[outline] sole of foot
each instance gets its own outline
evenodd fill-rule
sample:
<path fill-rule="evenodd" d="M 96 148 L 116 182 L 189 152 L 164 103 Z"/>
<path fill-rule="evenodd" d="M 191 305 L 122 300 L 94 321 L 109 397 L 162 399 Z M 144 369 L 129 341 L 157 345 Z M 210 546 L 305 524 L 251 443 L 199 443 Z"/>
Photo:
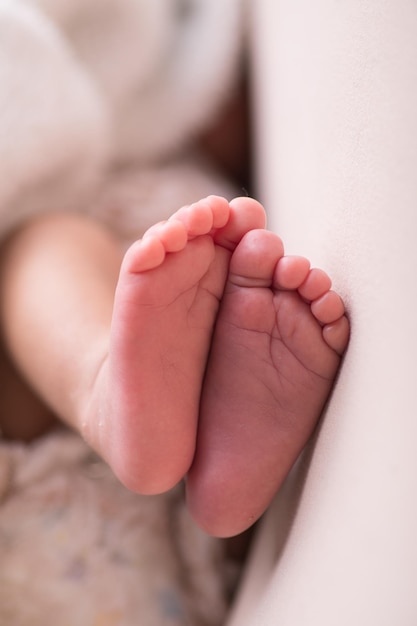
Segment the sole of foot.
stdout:
<path fill-rule="evenodd" d="M 174 486 L 187 472 L 194 456 L 201 389 L 215 321 L 225 284 L 231 255 L 243 236 L 253 228 L 264 228 L 265 213 L 259 202 L 246 198 L 239 198 L 229 203 L 223 198 L 211 196 L 178 211 L 167 221 L 151 227 L 140 241 L 134 243 L 124 257 L 116 290 L 109 353 L 97 379 L 94 410 L 95 431 L 90 439 L 95 440 L 95 447 L 108 462 L 119 479 L 131 490 L 146 494 L 163 492 Z"/>
<path fill-rule="evenodd" d="M 314 430 L 330 392 L 349 338 L 349 325 L 342 300 L 331 288 L 330 277 L 321 269 L 311 269 L 309 261 L 302 257 L 285 256 L 282 241 L 274 234 L 264 230 L 253 230 L 243 237 L 231 257 L 229 274 L 217 320 L 203 389 L 195 459 L 187 478 L 187 501 L 192 514 L 198 523 L 210 534 L 226 537 L 238 534 L 253 524 L 265 511 Z"/>

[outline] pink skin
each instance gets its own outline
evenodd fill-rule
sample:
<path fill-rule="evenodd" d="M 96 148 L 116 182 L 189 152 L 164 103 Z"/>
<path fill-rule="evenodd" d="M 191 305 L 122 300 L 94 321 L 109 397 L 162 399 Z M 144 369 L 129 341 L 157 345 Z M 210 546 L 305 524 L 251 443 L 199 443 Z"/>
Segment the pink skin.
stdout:
<path fill-rule="evenodd" d="M 119 241 L 96 224 L 79 216 L 51 214 L 39 217 L 19 230 L 2 249 L 2 329 L 8 348 L 24 377 L 54 412 L 82 434 L 128 488 L 141 493 L 159 493 L 170 488 L 187 475 L 187 498 L 190 510 L 200 525 L 212 534 L 224 536 L 241 533 L 264 512 L 312 432 L 327 399 L 348 340 L 349 326 L 340 297 L 331 290 L 331 281 L 324 271 L 312 268 L 305 258 L 285 256 L 280 238 L 265 229 L 264 207 L 250 198 L 237 198 L 230 203 L 214 195 L 174 214 L 168 221 L 155 225 L 127 251 L 120 266 Z"/>
<path fill-rule="evenodd" d="M 187 472 L 194 456 L 201 388 L 215 320 L 223 291 L 231 254 L 244 234 L 254 228 L 263 228 L 265 224 L 265 211 L 255 200 L 242 198 L 230 204 L 222 198 L 212 196 L 174 214 L 168 221 L 154 226 L 127 251 L 121 268 L 115 299 L 109 351 L 96 382 L 96 393 L 91 404 L 92 417 L 87 419 L 89 426 L 88 438 L 108 461 L 121 481 L 132 490 L 147 494 L 162 492 L 174 486 Z M 103 389 L 111 391 L 103 395 Z M 91 433 L 91 424 L 96 426 Z"/>
<path fill-rule="evenodd" d="M 285 257 L 281 239 L 272 233 L 264 230 L 253 230 L 244 236 L 232 256 L 228 279 L 217 320 L 203 389 L 195 459 L 187 478 L 187 498 L 190 510 L 197 522 L 209 533 L 226 537 L 242 532 L 256 521 L 268 506 L 297 457 L 311 435 L 330 392 L 343 353 L 348 343 L 349 327 L 341 298 L 330 289 L 331 281 L 323 270 L 311 269 L 308 260 L 301 257 Z"/>
<path fill-rule="evenodd" d="M 196 521 L 211 534 L 228 537 L 246 529 L 264 512 L 312 432 L 328 395 L 348 341 L 349 327 L 341 298 L 331 290 L 330 278 L 321 270 L 313 269 L 305 258 L 285 256 L 280 238 L 265 229 L 265 210 L 254 200 L 240 197 L 231 202 L 212 196 L 174 214 L 168 221 L 154 226 L 128 250 L 122 263 L 115 299 L 109 349 L 96 380 L 85 434 L 96 449 L 106 458 L 121 481 L 132 490 L 148 494 L 166 491 L 187 475 L 187 501 Z"/>

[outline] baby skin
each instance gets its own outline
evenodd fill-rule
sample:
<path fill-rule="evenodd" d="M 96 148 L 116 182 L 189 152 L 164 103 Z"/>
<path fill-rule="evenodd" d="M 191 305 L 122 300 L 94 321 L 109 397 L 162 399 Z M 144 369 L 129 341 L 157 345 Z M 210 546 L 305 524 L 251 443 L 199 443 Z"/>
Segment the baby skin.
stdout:
<path fill-rule="evenodd" d="M 188 505 L 194 518 L 208 533 L 225 537 L 243 532 L 262 515 L 312 433 L 329 394 L 349 337 L 349 325 L 341 298 L 331 290 L 330 278 L 302 257 L 285 256 L 280 237 L 265 229 L 265 211 L 257 201 L 241 197 L 229 202 L 215 195 L 177 211 L 169 220 L 154 226 L 122 256 L 118 240 L 94 222 L 81 216 L 58 214 L 40 217 L 22 227 L 3 248 L 0 269 L 0 307 L 4 342 L 20 372 L 50 409 L 77 430 L 109 464 L 120 480 L 131 490 L 146 494 L 163 493 L 185 477 Z"/>
<path fill-rule="evenodd" d="M 94 412 L 105 416 L 94 433 L 90 427 L 98 422 L 91 416 L 89 436 L 127 487 L 143 493 L 162 492 L 186 475 L 188 505 L 197 522 L 211 534 L 224 537 L 243 532 L 264 512 L 313 431 L 331 389 L 350 331 L 342 300 L 331 288 L 330 278 L 320 269 L 311 269 L 307 258 L 286 256 L 280 238 L 265 229 L 265 213 L 260 204 L 249 198 L 237 198 L 229 204 L 222 198 L 210 197 L 173 215 L 167 222 L 154 226 L 128 250 L 123 262 L 116 292 L 108 360 L 104 362 L 96 383 L 98 408 Z M 103 396 L 103 387 L 112 389 L 111 398 Z"/>

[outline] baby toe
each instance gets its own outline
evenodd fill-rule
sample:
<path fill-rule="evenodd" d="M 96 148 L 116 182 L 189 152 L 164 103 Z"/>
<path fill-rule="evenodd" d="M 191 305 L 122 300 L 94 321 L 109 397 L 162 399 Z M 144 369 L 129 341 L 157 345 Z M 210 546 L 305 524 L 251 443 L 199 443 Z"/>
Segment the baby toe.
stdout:
<path fill-rule="evenodd" d="M 349 322 L 346 316 L 343 316 L 335 322 L 327 325 L 323 329 L 323 337 L 327 344 L 340 355 L 342 355 L 346 349 L 349 340 L 350 328 Z"/>
<path fill-rule="evenodd" d="M 329 291 L 311 303 L 311 311 L 318 321 L 323 324 L 328 324 L 334 322 L 343 316 L 345 310 L 344 308 L 344 304 L 340 296 L 335 291 Z"/>
<path fill-rule="evenodd" d="M 272 232 L 261 229 L 256 229 L 250 231 L 244 235 L 233 254 L 231 259 L 229 280 L 236 285 L 247 287 L 271 287 L 273 276 L 276 265 L 283 252 L 283 247 L 281 239 Z"/>
<path fill-rule="evenodd" d="M 298 288 L 307 278 L 310 268 L 310 261 L 304 257 L 288 255 L 281 258 L 277 264 L 274 276 L 274 287 L 278 289 L 293 290 Z"/>
<path fill-rule="evenodd" d="M 327 274 L 327 273 L 322 270 L 317 268 L 312 268 L 308 274 L 304 282 L 299 286 L 298 290 L 301 297 L 308 301 L 311 301 L 315 300 L 331 289 L 331 280 Z"/>

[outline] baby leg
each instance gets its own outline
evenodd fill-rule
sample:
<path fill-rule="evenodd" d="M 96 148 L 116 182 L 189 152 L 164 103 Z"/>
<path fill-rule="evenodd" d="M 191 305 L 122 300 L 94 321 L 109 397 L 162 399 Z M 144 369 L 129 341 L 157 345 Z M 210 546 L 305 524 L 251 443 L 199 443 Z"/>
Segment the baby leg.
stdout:
<path fill-rule="evenodd" d="M 121 480 L 132 489 L 146 493 L 162 491 L 174 485 L 189 468 L 194 452 L 200 393 L 215 318 L 223 290 L 231 253 L 247 230 L 264 226 L 264 211 L 256 202 L 248 200 L 235 209 L 222 198 L 211 197 L 178 212 L 169 220 L 150 229 L 143 239 L 132 246 L 122 260 L 118 242 L 96 223 L 77 215 L 47 215 L 30 222 L 14 235 L 3 249 L 0 280 L 2 326 L 8 350 L 27 381 L 55 412 L 84 435 L 87 440 L 110 464 Z"/>

